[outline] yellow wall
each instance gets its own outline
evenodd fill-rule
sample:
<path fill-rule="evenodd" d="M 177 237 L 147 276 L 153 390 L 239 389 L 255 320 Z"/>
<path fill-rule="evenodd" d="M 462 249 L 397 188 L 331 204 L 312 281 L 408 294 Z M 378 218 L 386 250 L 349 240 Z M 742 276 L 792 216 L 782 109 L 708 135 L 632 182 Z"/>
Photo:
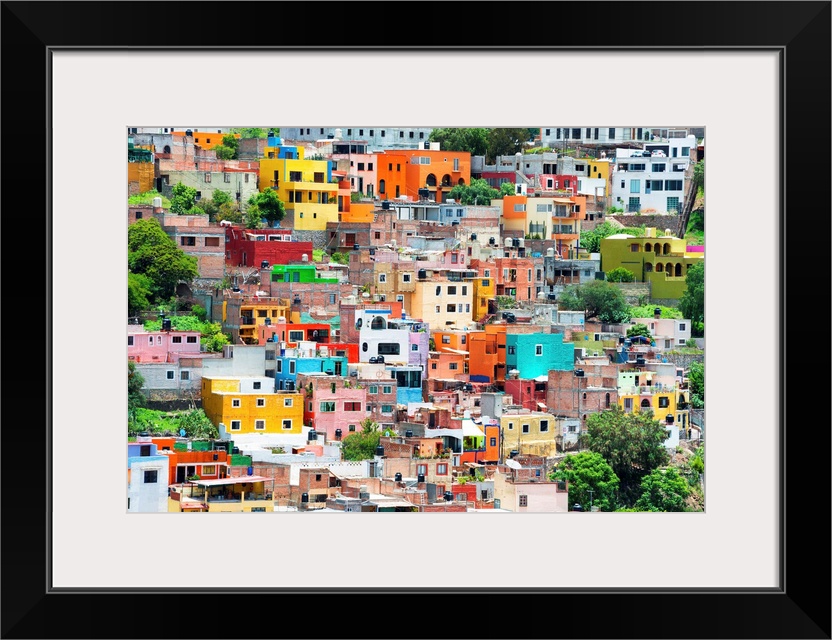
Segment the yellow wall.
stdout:
<path fill-rule="evenodd" d="M 265 390 L 241 393 L 239 381 L 232 378 L 202 378 L 202 392 L 203 410 L 214 425 L 224 424 L 229 434 L 239 433 L 243 434 L 266 433 L 301 434 L 303 425 L 303 407 L 304 397 L 301 393 Z M 265 420 L 265 430 L 255 429 L 255 420 Z M 240 430 L 232 430 L 232 421 L 240 420 Z M 291 429 L 283 429 L 283 420 L 291 420 Z M 258 399 L 263 400 L 263 406 L 257 406 Z M 234 406 L 234 400 L 239 400 L 239 407 Z M 292 402 L 290 407 L 285 406 L 287 400 Z"/>
<path fill-rule="evenodd" d="M 558 435 L 555 420 L 552 414 L 544 413 L 528 414 L 505 414 L 500 417 L 501 432 L 503 436 L 502 441 L 502 454 L 504 458 L 508 458 L 512 449 L 519 449 L 522 454 L 542 455 L 546 456 L 554 455 L 556 447 L 555 437 Z M 548 430 L 541 432 L 540 427 L 541 420 L 548 421 Z M 525 424 L 529 424 L 529 433 L 524 434 L 521 427 Z M 513 428 L 509 428 L 509 424 L 513 424 Z"/>
<path fill-rule="evenodd" d="M 410 312 L 413 317 L 428 323 L 431 328 L 447 328 L 446 321 L 452 320 L 461 326 L 466 326 L 472 322 L 474 310 L 473 305 L 473 287 L 470 282 L 450 282 L 446 280 L 428 280 L 424 281 L 417 281 L 410 302 Z M 450 313 L 445 310 L 450 303 L 471 305 L 471 311 Z M 445 295 L 448 285 L 457 286 L 458 294 L 453 296 Z M 438 297 L 435 293 L 435 287 L 441 285 L 442 293 Z M 467 294 L 463 296 L 461 292 L 461 286 L 467 286 Z M 436 312 L 436 306 L 440 308 Z"/>
<path fill-rule="evenodd" d="M 128 162 L 128 182 L 139 182 L 139 192 L 144 193 L 154 188 L 154 163 L 150 162 Z"/>
<path fill-rule="evenodd" d="M 258 187 L 261 192 L 267 188 L 276 188 L 279 197 L 286 209 L 294 214 L 294 228 L 300 230 L 325 230 L 327 222 L 338 222 L 338 207 L 337 203 L 338 187 L 337 182 L 315 182 L 315 173 L 323 174 L 324 180 L 328 179 L 329 174 L 327 161 L 319 160 L 262 158 L 260 162 L 260 176 Z M 300 172 L 300 180 L 292 181 L 290 172 Z M 274 179 L 277 171 L 277 180 Z"/>

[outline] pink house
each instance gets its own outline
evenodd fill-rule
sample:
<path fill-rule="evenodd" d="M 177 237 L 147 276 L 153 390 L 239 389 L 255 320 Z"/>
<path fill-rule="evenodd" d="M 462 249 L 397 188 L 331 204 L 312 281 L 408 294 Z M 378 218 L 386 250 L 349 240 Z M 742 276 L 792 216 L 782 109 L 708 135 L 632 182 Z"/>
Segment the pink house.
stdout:
<path fill-rule="evenodd" d="M 137 363 L 163 362 L 172 363 L 178 362 L 180 358 L 186 357 L 200 356 L 200 331 L 180 331 L 174 330 L 146 331 L 142 325 L 136 325 L 128 324 L 127 330 L 128 354 L 128 359 Z"/>
<path fill-rule="evenodd" d="M 365 385 L 353 379 L 339 377 L 322 373 L 299 373 L 297 377 L 297 390 L 305 392 L 304 424 L 311 426 L 318 434 L 325 434 L 326 440 L 340 440 L 361 430 L 361 423 L 369 414 L 367 408 L 367 389 Z"/>

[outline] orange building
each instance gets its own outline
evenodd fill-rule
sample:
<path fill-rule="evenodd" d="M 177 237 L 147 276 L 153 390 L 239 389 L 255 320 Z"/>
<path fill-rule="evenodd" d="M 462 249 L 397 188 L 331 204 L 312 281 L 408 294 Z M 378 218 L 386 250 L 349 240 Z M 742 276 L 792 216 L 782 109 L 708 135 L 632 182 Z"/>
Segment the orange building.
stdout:
<path fill-rule="evenodd" d="M 483 331 L 475 331 L 469 332 L 468 340 L 469 360 L 469 374 L 472 382 L 496 382 L 505 380 L 506 352 L 506 325 L 492 324 L 486 324 Z"/>
<path fill-rule="evenodd" d="M 396 199 L 407 194 L 407 174 L 408 158 L 396 152 L 385 152 L 378 155 L 377 173 L 378 179 L 378 195 L 381 200 L 391 200 Z M 417 196 L 417 191 L 414 191 L 413 196 Z"/>
<path fill-rule="evenodd" d="M 421 199 L 419 189 L 427 189 L 427 199 L 437 203 L 444 202 L 449 191 L 458 185 L 469 185 L 471 180 L 471 156 L 469 152 L 453 151 L 434 149 L 409 149 L 405 150 L 396 150 L 395 154 L 382 153 L 378 155 L 379 170 L 379 196 L 384 199 L 399 197 L 392 195 L 389 184 L 385 184 L 385 193 L 381 192 L 382 185 L 381 181 L 388 175 L 397 176 L 390 168 L 400 166 L 405 174 L 404 188 L 398 195 L 408 196 L 408 199 Z"/>

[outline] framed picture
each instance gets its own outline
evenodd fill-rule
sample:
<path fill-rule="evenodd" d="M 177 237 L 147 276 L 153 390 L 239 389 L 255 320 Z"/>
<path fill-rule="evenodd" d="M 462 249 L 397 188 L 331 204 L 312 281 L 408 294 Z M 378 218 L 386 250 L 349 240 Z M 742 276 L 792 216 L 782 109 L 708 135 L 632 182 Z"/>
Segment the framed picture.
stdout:
<path fill-rule="evenodd" d="M 409 636 L 414 625 L 400 619 L 411 598 L 428 605 L 423 623 L 441 606 L 437 635 L 538 636 L 644 638 L 830 638 L 828 422 L 797 380 L 815 380 L 803 347 L 795 349 L 800 319 L 826 320 L 826 308 L 796 293 L 828 272 L 828 165 L 820 158 L 830 142 L 830 2 L 525 3 L 501 5 L 445 5 L 425 29 L 381 29 L 363 5 L 339 5 L 337 15 L 282 3 L 202 4 L 165 4 L 3 2 L 6 287 L 8 297 L 31 281 L 44 303 L 45 333 L 24 341 L 7 333 L 4 442 L 3 638 L 70 638 L 129 637 L 248 637 L 281 634 L 287 620 L 314 624 L 314 636 L 345 637 L 359 623 L 361 637 Z M 478 522 L 446 515 L 333 522 L 329 515 L 298 518 L 171 517 L 125 513 L 124 388 L 112 372 L 124 366 L 124 128 L 168 124 L 176 126 L 340 125 L 346 123 L 412 126 L 525 126 L 654 123 L 704 126 L 708 153 L 707 377 L 708 393 L 707 510 L 703 513 L 507 517 Z M 46 239 L 45 256 L 26 257 L 21 238 Z M 471 616 L 453 597 L 477 597 Z M 43 393 L 23 388 L 39 378 L 47 368 Z M 491 26 L 472 28 L 475 13 Z M 414 26 L 426 5 L 414 6 Z M 108 611 L 121 620 L 115 632 Z M 43 343 L 43 360 L 31 353 Z"/>

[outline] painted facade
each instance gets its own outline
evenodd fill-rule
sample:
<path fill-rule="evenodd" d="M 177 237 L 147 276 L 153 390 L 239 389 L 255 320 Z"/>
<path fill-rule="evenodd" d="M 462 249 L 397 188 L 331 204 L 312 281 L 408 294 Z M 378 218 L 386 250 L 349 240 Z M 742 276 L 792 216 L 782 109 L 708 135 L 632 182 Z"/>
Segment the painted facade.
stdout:
<path fill-rule="evenodd" d="M 274 379 L 260 376 L 238 377 L 202 377 L 202 395 L 203 409 L 212 423 L 220 429 L 220 434 L 223 439 L 233 438 L 237 434 L 283 434 L 292 435 L 302 433 L 303 421 L 303 396 L 298 392 L 274 391 Z"/>
<path fill-rule="evenodd" d="M 563 334 L 555 333 L 506 333 L 506 371 L 516 370 L 520 379 L 534 379 L 540 376 L 547 376 L 550 370 L 559 370 L 570 371 L 574 369 L 574 344 L 570 342 L 564 343 Z"/>

